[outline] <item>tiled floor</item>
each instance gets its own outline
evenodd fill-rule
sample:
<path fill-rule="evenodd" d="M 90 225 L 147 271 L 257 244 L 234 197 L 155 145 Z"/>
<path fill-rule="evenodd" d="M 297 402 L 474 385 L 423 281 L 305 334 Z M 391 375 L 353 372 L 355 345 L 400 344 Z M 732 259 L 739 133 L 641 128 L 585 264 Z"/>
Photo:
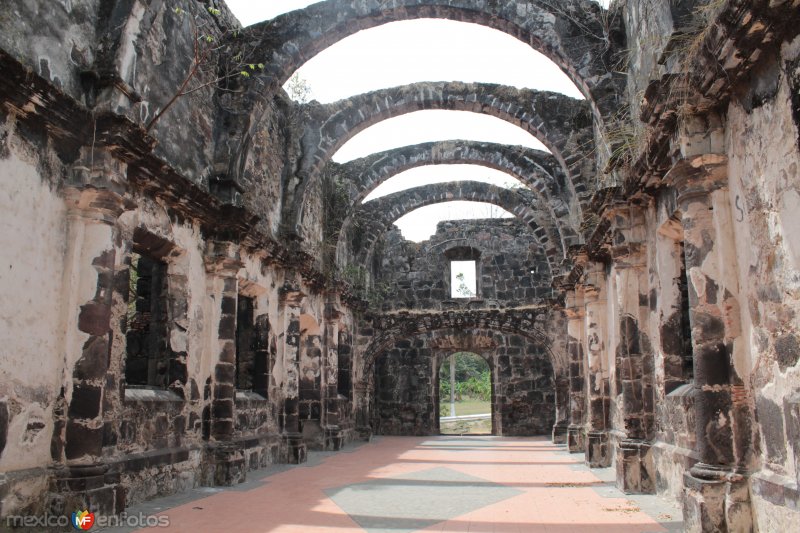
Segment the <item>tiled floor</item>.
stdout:
<path fill-rule="evenodd" d="M 654 496 L 626 496 L 614 488 L 610 469 L 591 471 L 582 464 L 582 455 L 571 455 L 543 438 L 443 437 L 382 437 L 364 445 L 336 453 L 312 454 L 309 464 L 293 467 L 284 466 L 250 474 L 248 482 L 231 489 L 201 489 L 129 509 L 129 513 L 167 514 L 171 525 L 162 531 L 187 532 L 303 532 L 385 532 L 398 533 L 416 531 L 475 532 L 643 533 L 681 530 L 680 511 L 675 505 Z"/>

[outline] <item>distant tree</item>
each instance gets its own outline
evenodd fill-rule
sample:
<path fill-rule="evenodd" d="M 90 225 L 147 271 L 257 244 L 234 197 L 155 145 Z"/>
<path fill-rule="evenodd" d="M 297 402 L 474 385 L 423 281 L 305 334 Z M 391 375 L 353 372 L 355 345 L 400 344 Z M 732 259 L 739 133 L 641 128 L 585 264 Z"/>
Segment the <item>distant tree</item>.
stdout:
<path fill-rule="evenodd" d="M 309 102 L 312 96 L 313 92 L 310 85 L 307 80 L 299 76 L 299 74 L 295 73 L 286 84 L 286 89 L 290 97 L 297 102 L 301 104 L 304 104 Z"/>
<path fill-rule="evenodd" d="M 459 283 L 456 288 L 456 292 L 459 296 L 464 297 L 474 297 L 475 293 L 471 289 L 466 283 L 465 279 L 465 275 L 462 271 L 456 275 L 456 279 Z"/>

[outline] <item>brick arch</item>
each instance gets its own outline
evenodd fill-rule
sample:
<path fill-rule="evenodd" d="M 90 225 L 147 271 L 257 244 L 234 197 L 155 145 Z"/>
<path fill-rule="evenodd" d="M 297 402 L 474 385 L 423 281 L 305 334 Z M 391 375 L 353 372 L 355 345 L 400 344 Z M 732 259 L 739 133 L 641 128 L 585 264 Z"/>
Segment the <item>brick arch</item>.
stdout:
<path fill-rule="evenodd" d="M 624 76 L 613 73 L 618 53 L 625 48 L 625 33 L 621 17 L 611 14 L 592 0 L 503 0 L 479 3 L 474 0 L 395 0 L 391 1 L 328 0 L 243 29 L 242 42 L 267 64 L 261 84 L 254 84 L 254 91 L 269 98 L 303 64 L 324 49 L 354 33 L 391 22 L 424 18 L 444 19 L 477 24 L 504 32 L 527 44 L 547 57 L 562 69 L 589 101 L 598 119 L 614 111 L 617 95 L 622 93 Z"/>
<path fill-rule="evenodd" d="M 493 185 L 471 181 L 463 181 L 422 186 L 409 189 L 359 205 L 344 221 L 337 246 L 338 261 L 349 256 L 348 252 L 353 250 L 356 263 L 362 265 L 369 264 L 375 243 L 395 221 L 410 212 L 428 205 L 459 200 L 485 202 L 501 207 L 519 218 L 530 227 L 534 237 L 544 250 L 553 272 L 565 254 L 557 226 L 544 209 L 537 209 L 538 201 L 531 191 L 523 189 L 506 189 Z"/>
<path fill-rule="evenodd" d="M 593 138 L 592 120 L 587 102 L 556 93 L 509 87 L 494 84 L 472 83 L 423 82 L 366 93 L 329 104 L 313 104 L 308 106 L 309 119 L 303 138 L 304 154 L 296 174 L 297 186 L 287 188 L 284 200 L 284 221 L 296 230 L 302 225 L 303 205 L 309 184 L 319 179 L 325 166 L 337 150 L 358 133 L 383 120 L 420 110 L 442 109 L 473 112 L 494 116 L 518 126 L 541 140 L 565 170 L 572 193 L 583 204 L 588 202 L 592 190 L 587 185 L 586 177 L 595 175 L 592 152 Z"/>
<path fill-rule="evenodd" d="M 580 220 L 581 209 L 570 192 L 563 169 L 552 154 L 531 148 L 468 140 L 449 140 L 445 141 L 423 143 L 387 150 L 341 164 L 329 162 L 327 173 L 352 184 L 353 190 L 350 200 L 353 205 L 359 203 L 381 184 L 404 171 L 427 165 L 450 164 L 474 164 L 501 171 L 527 185 L 542 201 L 554 219 L 558 221 L 563 241 L 579 234 L 574 228 Z M 561 242 L 566 246 L 573 243 Z"/>

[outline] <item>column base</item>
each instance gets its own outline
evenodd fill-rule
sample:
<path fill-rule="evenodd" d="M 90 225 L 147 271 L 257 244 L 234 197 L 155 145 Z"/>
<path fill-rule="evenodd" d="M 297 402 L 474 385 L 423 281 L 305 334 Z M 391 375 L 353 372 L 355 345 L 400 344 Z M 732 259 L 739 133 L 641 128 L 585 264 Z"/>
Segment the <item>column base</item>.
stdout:
<path fill-rule="evenodd" d="M 283 437 L 287 444 L 287 450 L 288 454 L 287 461 L 290 464 L 301 464 L 306 462 L 307 458 L 307 448 L 301 433 L 286 433 Z"/>
<path fill-rule="evenodd" d="M 77 509 L 88 509 L 95 513 L 105 516 L 112 516 L 123 512 L 126 504 L 125 490 L 122 485 L 119 473 L 110 473 L 108 465 L 88 465 L 60 467 L 54 470 L 50 484 L 49 511 L 55 514 L 68 514 Z"/>
<path fill-rule="evenodd" d="M 609 448 L 609 435 L 607 431 L 589 431 L 586 438 L 587 442 L 585 458 L 586 464 L 592 468 L 602 468 L 611 466 L 611 454 Z"/>
<path fill-rule="evenodd" d="M 327 451 L 340 451 L 343 445 L 343 433 L 341 429 L 338 425 L 330 425 L 325 427 L 324 432 L 324 449 Z"/>
<path fill-rule="evenodd" d="M 568 423 L 564 422 L 559 422 L 554 425 L 552 429 L 552 439 L 553 444 L 557 444 L 562 445 L 567 444 Z"/>
<path fill-rule="evenodd" d="M 692 532 L 718 531 L 727 533 L 738 532 L 749 532 L 753 530 L 752 515 L 748 486 L 746 477 L 727 468 L 697 463 L 684 477 L 683 514 L 685 531 Z"/>
<path fill-rule="evenodd" d="M 570 453 L 585 453 L 586 446 L 585 437 L 585 429 L 583 426 L 571 425 L 568 426 L 567 435 L 567 445 Z"/>
<path fill-rule="evenodd" d="M 627 494 L 655 494 L 655 471 L 650 442 L 634 439 L 623 439 L 619 443 L 616 453 L 617 487 Z"/>
<path fill-rule="evenodd" d="M 232 443 L 218 443 L 209 449 L 213 466 L 213 482 L 215 486 L 232 486 L 246 481 L 246 467 L 244 454 L 240 446 Z"/>
<path fill-rule="evenodd" d="M 356 438 L 359 440 L 369 442 L 372 436 L 372 431 L 371 427 L 367 426 L 358 426 L 355 430 Z"/>

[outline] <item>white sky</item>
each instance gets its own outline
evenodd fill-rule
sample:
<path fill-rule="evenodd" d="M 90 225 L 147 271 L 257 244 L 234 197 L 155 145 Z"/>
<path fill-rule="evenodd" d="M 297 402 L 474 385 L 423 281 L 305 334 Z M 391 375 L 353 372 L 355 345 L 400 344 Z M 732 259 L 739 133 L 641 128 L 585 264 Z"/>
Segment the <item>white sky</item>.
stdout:
<path fill-rule="evenodd" d="M 506 188 L 525 187 L 525 185 L 516 178 L 506 173 L 493 169 L 471 164 L 449 164 L 447 165 L 433 165 L 413 168 L 400 173 L 387 180 L 380 185 L 365 198 L 365 202 L 379 197 L 406 189 L 427 184 L 455 181 L 476 181 L 495 185 Z M 431 169 L 440 171 L 432 174 Z"/>
<path fill-rule="evenodd" d="M 475 261 L 451 261 L 450 265 L 451 271 L 451 297 L 457 298 L 472 297 L 476 296 L 476 265 Z M 463 274 L 463 280 L 458 279 L 459 274 Z"/>
<path fill-rule="evenodd" d="M 570 80 L 556 65 L 524 43 L 504 33 L 480 25 L 444 20 L 421 19 L 391 23 L 359 32 L 332 45 L 310 60 L 296 72 L 312 89 L 311 98 L 325 103 L 372 90 L 421 81 L 447 81 L 484 82 L 560 92 L 576 98 L 582 97 Z M 361 132 L 344 145 L 332 158 L 339 163 L 386 149 L 424 142 L 454 139 L 479 140 L 544 149 L 541 143 L 522 129 L 500 119 L 475 113 L 446 111 L 420 111 L 381 122 Z M 472 202 L 452 202 L 419 209 L 398 220 L 396 224 L 409 240 L 420 241 L 429 238 L 440 220 L 488 217 L 503 212 L 505 217 L 511 215 L 494 206 Z M 407 171 L 411 176 L 398 175 L 393 183 L 380 188 L 380 195 L 398 190 L 427 183 L 466 179 L 489 180 L 496 184 L 512 182 L 511 176 L 481 167 L 465 170 L 466 165 L 436 165 Z M 229 7 L 245 26 L 312 4 L 311 0 L 225 0 Z"/>

